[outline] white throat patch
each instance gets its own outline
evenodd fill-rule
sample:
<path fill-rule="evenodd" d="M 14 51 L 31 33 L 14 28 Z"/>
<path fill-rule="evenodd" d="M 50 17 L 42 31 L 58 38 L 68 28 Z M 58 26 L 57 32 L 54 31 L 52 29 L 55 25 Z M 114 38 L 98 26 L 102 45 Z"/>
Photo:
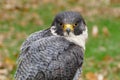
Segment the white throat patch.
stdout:
<path fill-rule="evenodd" d="M 64 35 L 64 38 L 71 42 L 72 42 L 78 45 L 84 49 L 85 51 L 85 43 L 88 37 L 88 31 L 87 26 L 84 27 L 86 27 L 85 31 L 81 32 L 83 33 L 79 35 L 75 35 L 71 32 L 70 31 L 69 36 L 65 31 Z M 54 35 L 58 35 L 55 33 L 55 27 L 53 25 L 50 30 L 52 31 L 50 32 Z"/>
<path fill-rule="evenodd" d="M 54 27 L 53 25 L 50 29 L 50 30 L 52 34 L 57 36 L 57 33 L 55 33 L 56 29 L 55 25 Z"/>
<path fill-rule="evenodd" d="M 79 35 L 75 36 L 77 35 L 74 35 L 72 32 L 68 35 L 70 36 L 65 36 L 65 38 L 71 42 L 72 42 L 80 46 L 85 50 L 85 43 L 88 37 L 88 34 L 87 25 L 85 31 L 83 31 L 83 33 Z M 67 33 L 64 33 L 64 35 L 67 35 Z"/>

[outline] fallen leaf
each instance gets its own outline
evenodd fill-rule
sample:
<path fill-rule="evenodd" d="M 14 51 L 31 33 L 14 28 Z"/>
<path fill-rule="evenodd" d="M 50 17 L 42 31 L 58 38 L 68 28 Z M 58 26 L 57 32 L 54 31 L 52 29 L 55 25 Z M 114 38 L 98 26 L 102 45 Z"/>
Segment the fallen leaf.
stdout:
<path fill-rule="evenodd" d="M 80 80 L 84 80 L 81 78 L 77 79 Z"/>
<path fill-rule="evenodd" d="M 0 80 L 7 80 L 7 76 L 4 75 L 0 75 Z"/>
<path fill-rule="evenodd" d="M 89 80 L 106 80 L 106 77 L 105 79 L 104 74 L 99 73 L 98 75 L 98 73 L 88 72 L 86 75 L 86 79 Z"/>
<path fill-rule="evenodd" d="M 28 35 L 24 32 L 16 32 L 15 37 L 17 39 L 21 39 L 21 37 L 24 38 L 28 37 L 26 36 Z"/>
<path fill-rule="evenodd" d="M 8 74 L 8 70 L 6 69 L 0 69 L 0 75 L 7 75 Z"/>
<path fill-rule="evenodd" d="M 92 29 L 92 36 L 96 38 L 97 36 L 98 38 L 98 26 L 94 25 Z"/>
<path fill-rule="evenodd" d="M 120 63 L 119 61 L 115 67 L 113 67 L 113 72 L 119 74 L 120 70 Z"/>
<path fill-rule="evenodd" d="M 49 3 L 53 3 L 57 1 L 53 0 L 43 0 L 42 3 L 46 3 L 44 4 Z"/>
<path fill-rule="evenodd" d="M 103 27 L 102 31 L 105 37 L 106 35 L 106 37 L 109 36 L 109 32 L 107 27 Z"/>
<path fill-rule="evenodd" d="M 110 2 L 115 4 L 116 3 L 120 3 L 120 0 L 110 0 Z"/>
<path fill-rule="evenodd" d="M 0 63 L 0 69 L 3 69 L 5 66 L 1 60 Z M 0 58 L 1 58 L 1 57 L 0 56 Z"/>
<path fill-rule="evenodd" d="M 83 7 L 77 6 L 73 8 L 72 7 L 72 11 L 76 11 L 81 13 L 85 12 L 85 9 Z"/>
<path fill-rule="evenodd" d="M 113 57 L 112 57 L 108 55 L 104 57 L 103 60 L 106 61 L 110 62 L 113 61 Z"/>
<path fill-rule="evenodd" d="M 99 80 L 104 80 L 104 75 L 100 74 L 97 75 L 98 79 Z"/>
<path fill-rule="evenodd" d="M 8 70 L 11 71 L 15 66 L 15 61 L 14 61 L 8 57 L 6 57 L 5 60 L 5 64 Z"/>
<path fill-rule="evenodd" d="M 29 23 L 25 21 L 21 21 L 20 24 L 20 25 L 24 27 L 25 26 Z"/>
<path fill-rule="evenodd" d="M 97 75 L 96 77 L 95 73 L 91 72 L 89 72 L 85 75 L 87 80 L 97 80 Z"/>
<path fill-rule="evenodd" d="M 0 34 L 0 47 L 3 47 L 4 35 Z"/>

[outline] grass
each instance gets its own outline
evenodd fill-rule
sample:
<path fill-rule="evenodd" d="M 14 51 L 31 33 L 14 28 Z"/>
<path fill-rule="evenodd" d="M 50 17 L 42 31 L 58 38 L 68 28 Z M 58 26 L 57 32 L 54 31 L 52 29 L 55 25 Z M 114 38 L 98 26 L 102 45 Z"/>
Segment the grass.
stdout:
<path fill-rule="evenodd" d="M 119 60 L 120 54 L 120 48 L 119 50 L 120 44 L 120 39 L 119 35 L 120 31 L 120 19 L 115 18 L 111 16 L 109 17 L 105 17 L 105 15 L 98 15 L 93 17 L 94 19 L 92 22 L 89 18 L 85 17 L 87 24 L 89 32 L 89 38 L 86 45 L 86 50 L 84 59 L 85 59 L 83 66 L 83 72 L 82 76 L 84 80 L 88 80 L 86 78 L 86 74 L 89 72 L 91 72 L 99 74 L 100 73 L 105 75 L 106 80 L 119 80 L 120 72 L 118 65 L 120 64 L 120 58 Z M 22 19 L 24 19 L 25 18 L 21 16 L 23 15 L 19 15 L 18 19 L 16 22 L 15 20 L 11 21 L 0 21 L 0 33 L 5 36 L 7 33 L 7 35 L 12 34 L 9 36 L 4 38 L 6 39 L 3 42 L 4 46 L 0 48 L 1 52 L 2 53 L 6 53 L 1 55 L 5 56 L 4 59 L 7 56 L 11 59 L 15 61 L 16 61 L 17 58 L 16 55 L 18 56 L 20 50 L 19 50 L 22 43 L 28 35 L 29 35 L 33 32 L 44 29 L 48 28 L 50 26 L 54 16 L 54 10 L 53 10 L 55 6 L 53 5 L 45 5 L 45 7 L 41 7 L 35 10 L 34 9 L 30 9 L 28 13 L 25 14 L 36 12 L 35 13 L 39 14 L 41 19 L 43 20 L 44 24 L 40 25 L 37 25 L 33 22 L 32 21 L 27 23 L 24 27 L 20 24 L 19 24 Z M 92 27 L 95 25 L 97 25 L 99 29 L 99 34 L 97 38 L 92 37 L 91 31 L 92 33 Z M 108 29 L 110 34 L 111 35 L 107 37 L 103 34 L 102 30 L 105 25 Z M 15 69 L 14 69 L 10 72 L 10 76 L 13 76 Z M 7 50 L 7 52 L 4 51 Z M 107 56 L 107 60 L 106 58 Z"/>
<path fill-rule="evenodd" d="M 119 29 L 120 24 L 119 22 L 120 20 L 112 18 L 107 18 L 99 17 L 101 18 L 96 18 L 95 21 L 91 22 L 92 21 L 88 21 L 89 28 L 89 38 L 86 46 L 85 61 L 83 72 L 85 75 L 88 72 L 92 72 L 104 74 L 107 70 L 108 73 L 104 76 L 108 79 L 106 80 L 119 80 L 119 78 L 120 72 L 115 72 L 114 69 L 119 63 L 120 59 L 116 57 L 119 56 L 120 56 L 120 51 L 119 49 L 120 45 L 119 41 L 120 39 L 119 35 L 120 27 Z M 93 24 L 97 24 L 99 29 L 99 35 L 97 39 L 92 37 L 91 32 L 91 28 L 92 30 L 91 26 L 95 25 Z M 108 28 L 110 35 L 109 37 L 105 37 L 102 32 L 102 29 L 105 25 Z M 108 56 L 110 57 L 106 62 L 105 57 L 106 57 Z M 103 47 L 103 50 L 100 49 L 100 47 Z M 110 58 L 112 59 L 114 60 L 110 60 Z M 102 69 L 102 73 L 101 71 Z M 90 65 L 91 64 L 93 65 Z"/>

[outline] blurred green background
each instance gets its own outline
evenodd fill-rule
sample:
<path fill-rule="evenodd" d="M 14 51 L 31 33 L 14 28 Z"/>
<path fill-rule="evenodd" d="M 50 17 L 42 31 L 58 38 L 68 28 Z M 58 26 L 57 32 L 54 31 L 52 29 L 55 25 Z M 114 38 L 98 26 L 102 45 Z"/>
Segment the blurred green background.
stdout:
<path fill-rule="evenodd" d="M 55 15 L 60 12 L 63 11 L 69 10 L 76 11 L 80 12 L 84 18 L 88 27 L 89 33 L 89 37 L 87 41 L 86 47 L 86 51 L 84 55 L 84 61 L 82 74 L 80 80 L 120 80 L 120 0 L 39 0 L 0 0 L 0 80 L 13 80 L 14 73 L 16 69 L 16 61 L 18 56 L 20 52 L 20 47 L 22 43 L 26 38 L 27 36 L 36 31 L 50 27 L 50 26 Z"/>

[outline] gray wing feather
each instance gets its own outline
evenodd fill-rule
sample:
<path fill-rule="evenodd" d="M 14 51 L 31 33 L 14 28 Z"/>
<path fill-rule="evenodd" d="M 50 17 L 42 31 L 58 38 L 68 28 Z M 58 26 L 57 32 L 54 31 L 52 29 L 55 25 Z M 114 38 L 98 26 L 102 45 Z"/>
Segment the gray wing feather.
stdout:
<path fill-rule="evenodd" d="M 72 80 L 76 71 L 79 67 L 81 67 L 83 60 L 83 53 L 80 47 L 77 46 L 72 44 L 63 38 L 62 37 L 50 36 L 51 37 L 46 37 L 35 41 L 30 44 L 24 49 L 26 50 L 22 50 L 21 54 L 25 54 L 24 55 L 20 55 L 19 60 L 17 71 L 15 76 L 15 80 Z"/>
<path fill-rule="evenodd" d="M 21 47 L 21 50 L 23 50 L 27 47 L 32 43 L 37 40 L 42 39 L 40 38 L 51 36 L 52 35 L 49 29 L 46 30 L 38 31 L 31 34 L 23 43 Z"/>

